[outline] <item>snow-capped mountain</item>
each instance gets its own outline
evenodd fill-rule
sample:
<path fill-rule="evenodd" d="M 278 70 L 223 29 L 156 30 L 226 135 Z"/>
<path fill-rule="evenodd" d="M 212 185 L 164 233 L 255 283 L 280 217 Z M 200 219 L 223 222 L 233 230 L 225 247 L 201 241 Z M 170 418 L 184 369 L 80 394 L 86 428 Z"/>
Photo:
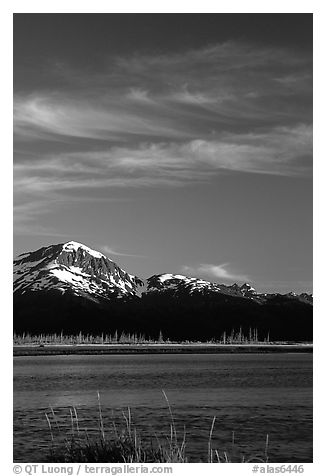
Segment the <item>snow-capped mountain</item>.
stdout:
<path fill-rule="evenodd" d="M 27 292 L 46 291 L 57 291 L 63 294 L 67 292 L 90 299 L 99 297 L 107 299 L 129 295 L 138 295 L 143 283 L 138 277 L 129 274 L 101 253 L 73 240 L 66 243 L 44 247 L 32 252 L 20 254 L 14 262 L 14 293 L 23 294 Z"/>
<path fill-rule="evenodd" d="M 254 298 L 258 296 L 255 290 L 250 284 L 244 283 L 241 287 L 236 283 L 230 286 L 223 284 L 219 284 L 193 277 L 189 277 L 178 274 L 172 274 L 164 273 L 166 274 L 154 275 L 147 280 L 148 284 L 147 292 L 152 293 L 165 291 L 169 291 L 176 294 L 181 293 L 187 293 L 191 294 L 198 293 L 204 294 L 211 293 L 217 293 L 241 297 Z"/>
<path fill-rule="evenodd" d="M 188 277 L 183 275 L 178 274 L 174 274 L 164 273 L 166 274 L 154 275 L 147 280 L 148 284 L 147 292 L 165 291 L 166 290 L 183 291 L 181 290 L 187 291 L 191 294 L 196 291 L 200 292 L 206 290 L 216 292 L 220 291 L 220 287 L 216 284 L 200 279 L 192 277 Z"/>
<path fill-rule="evenodd" d="M 109 299 L 127 296 L 141 296 L 145 283 L 139 278 L 124 271 L 115 263 L 103 254 L 75 241 L 70 241 L 66 243 L 44 247 L 32 252 L 23 253 L 14 260 L 14 291 L 15 295 L 39 291 L 53 291 L 63 294 L 67 293 L 93 300 L 98 298 Z M 249 299 L 260 303 L 278 295 L 273 294 L 259 293 L 249 284 L 245 283 L 240 286 L 235 283 L 231 285 L 219 284 L 198 278 L 175 274 L 166 273 L 164 274 L 154 275 L 147 279 L 147 294 L 163 293 L 168 292 L 176 297 L 180 295 L 190 295 L 213 296 L 217 294 Z M 298 295 L 294 293 L 287 293 L 284 297 L 312 304 L 312 296 L 305 293 Z"/>
<path fill-rule="evenodd" d="M 244 331 L 250 328 L 259 328 L 261 335 L 268 335 L 275 340 L 310 340 L 312 335 L 312 296 L 307 294 L 275 294 L 258 293 L 249 283 L 228 285 L 214 283 L 194 277 L 189 277 L 179 274 L 157 274 L 147 279 L 147 283 L 123 270 L 115 263 L 103 254 L 75 241 L 45 247 L 19 255 L 14 262 L 14 328 L 15 332 L 44 333 L 62 332 L 69 333 L 88 332 L 98 334 L 105 332 L 138 332 L 151 336 L 158 336 L 161 332 L 171 339 L 208 339 L 241 327 Z"/>
<path fill-rule="evenodd" d="M 235 283 L 231 285 L 219 284 L 193 277 L 188 277 L 183 275 L 164 273 L 166 274 L 154 275 L 147 279 L 147 293 L 151 294 L 168 292 L 171 295 L 177 297 L 181 295 L 192 295 L 213 296 L 217 294 L 248 299 L 260 303 L 264 303 L 269 300 L 281 297 L 288 299 L 292 299 L 311 304 L 313 300 L 312 295 L 306 293 L 296 294 L 292 292 L 283 295 L 277 294 L 257 293 L 254 287 L 247 283 L 240 286 Z"/>

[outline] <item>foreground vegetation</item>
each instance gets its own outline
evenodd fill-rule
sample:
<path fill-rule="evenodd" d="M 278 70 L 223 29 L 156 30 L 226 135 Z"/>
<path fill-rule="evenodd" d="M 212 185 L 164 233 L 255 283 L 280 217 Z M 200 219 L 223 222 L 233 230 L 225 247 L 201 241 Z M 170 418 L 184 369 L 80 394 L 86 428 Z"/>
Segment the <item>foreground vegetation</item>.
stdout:
<path fill-rule="evenodd" d="M 95 435 L 89 436 L 86 429 L 81 429 L 76 407 L 70 408 L 70 432 L 62 438 L 62 431 L 55 413 L 52 407 L 49 413 L 45 414 L 48 424 L 52 441 L 47 458 L 49 462 L 80 463 L 178 463 L 185 463 L 192 462 L 187 455 L 186 433 L 185 428 L 182 434 L 178 434 L 172 410 L 164 391 L 162 392 L 166 401 L 170 420 L 170 430 L 168 435 L 159 437 L 155 434 L 148 440 L 143 440 L 133 422 L 130 407 L 123 415 L 124 424 L 118 426 L 114 419 L 111 420 L 111 428 L 105 429 L 99 393 L 98 397 L 98 430 Z M 207 435 L 207 458 L 199 462 L 216 463 L 231 463 L 268 462 L 268 446 L 269 442 L 268 435 L 266 437 L 265 448 L 262 453 L 246 456 L 242 454 L 234 445 L 234 432 L 232 436 L 232 446 L 229 452 L 221 452 L 214 446 L 213 439 L 216 417 L 214 417 Z"/>

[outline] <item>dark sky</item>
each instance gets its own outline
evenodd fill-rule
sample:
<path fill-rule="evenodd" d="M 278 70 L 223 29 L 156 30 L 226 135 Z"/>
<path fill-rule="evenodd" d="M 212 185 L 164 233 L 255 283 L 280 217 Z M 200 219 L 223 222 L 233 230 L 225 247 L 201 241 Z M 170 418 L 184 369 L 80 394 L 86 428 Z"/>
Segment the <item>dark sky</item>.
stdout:
<path fill-rule="evenodd" d="M 75 240 L 102 251 L 128 271 L 143 277 L 162 272 L 181 273 L 199 276 L 218 282 L 250 281 L 258 290 L 299 291 L 312 290 L 312 14 L 14 14 L 14 93 L 15 249 L 17 253 L 52 243 Z"/>

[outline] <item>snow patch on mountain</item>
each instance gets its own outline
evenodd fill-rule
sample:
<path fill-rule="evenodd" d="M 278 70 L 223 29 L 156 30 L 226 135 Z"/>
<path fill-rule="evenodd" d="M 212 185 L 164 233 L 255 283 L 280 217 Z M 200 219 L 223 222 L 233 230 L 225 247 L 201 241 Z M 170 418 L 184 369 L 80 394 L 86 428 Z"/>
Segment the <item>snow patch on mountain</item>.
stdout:
<path fill-rule="evenodd" d="M 103 257 L 107 259 L 106 256 L 101 253 L 97 251 L 93 250 L 85 245 L 82 244 L 74 241 L 66 242 L 63 246 L 63 251 L 71 252 L 75 252 L 79 250 L 82 250 L 90 255 L 95 257 L 96 258 L 101 258 Z"/>

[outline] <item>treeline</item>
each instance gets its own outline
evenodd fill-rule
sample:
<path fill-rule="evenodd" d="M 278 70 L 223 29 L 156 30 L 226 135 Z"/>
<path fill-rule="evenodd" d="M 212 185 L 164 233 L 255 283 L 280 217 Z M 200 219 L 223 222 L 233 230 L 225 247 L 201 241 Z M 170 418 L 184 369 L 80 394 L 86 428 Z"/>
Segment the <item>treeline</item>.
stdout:
<path fill-rule="evenodd" d="M 114 337 L 116 329 L 120 340 L 121 335 L 136 336 L 140 339 L 158 341 L 160 330 L 166 340 L 181 342 L 190 341 L 208 342 L 212 339 L 230 341 L 263 341 L 269 336 L 270 341 L 312 341 L 313 309 L 311 305 L 283 296 L 276 296 L 262 304 L 245 298 L 221 295 L 207 295 L 195 294 L 190 296 L 186 294 L 175 297 L 170 293 L 146 295 L 140 299 L 138 297 L 96 302 L 82 297 L 67 293 L 60 295 L 54 292 L 47 293 L 31 293 L 14 296 L 14 330 L 17 335 L 29 334 L 34 335 L 50 335 L 55 334 L 78 335 L 79 331 L 84 335 L 101 336 L 102 334 Z M 255 336 L 255 329 L 258 329 L 258 336 Z M 241 327 L 241 334 L 236 337 Z"/>
<path fill-rule="evenodd" d="M 107 344 L 153 344 L 186 343 L 197 343 L 202 341 L 172 341 L 168 338 L 164 338 L 161 330 L 156 338 L 136 333 L 119 332 L 116 330 L 114 334 L 103 333 L 99 335 L 87 334 L 80 332 L 76 334 L 72 334 L 68 335 L 63 333 L 38 334 L 24 333 L 14 333 L 13 342 L 16 345 L 37 344 L 60 345 Z M 208 339 L 205 343 L 210 344 L 255 344 L 270 343 L 269 334 L 260 338 L 259 333 L 257 328 L 253 329 L 249 328 L 248 334 L 244 333 L 241 328 L 237 331 L 232 330 L 230 334 L 224 331 L 220 337 Z"/>

